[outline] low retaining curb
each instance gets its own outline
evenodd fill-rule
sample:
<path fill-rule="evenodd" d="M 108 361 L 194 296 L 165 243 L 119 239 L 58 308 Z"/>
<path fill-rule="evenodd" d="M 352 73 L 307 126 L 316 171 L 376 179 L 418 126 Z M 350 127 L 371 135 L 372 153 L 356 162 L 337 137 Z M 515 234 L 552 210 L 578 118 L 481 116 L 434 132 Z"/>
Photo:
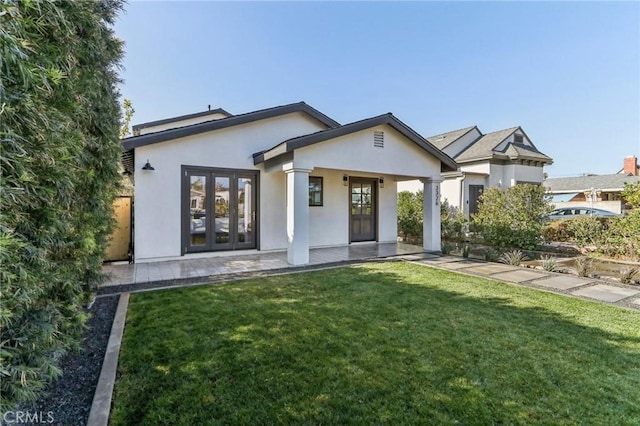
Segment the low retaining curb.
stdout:
<path fill-rule="evenodd" d="M 129 293 L 123 293 L 120 296 L 109 339 L 98 383 L 94 396 L 87 424 L 89 426 L 107 426 L 110 412 L 113 390 L 115 381 L 121 342 L 123 334 L 129 298 Z"/>

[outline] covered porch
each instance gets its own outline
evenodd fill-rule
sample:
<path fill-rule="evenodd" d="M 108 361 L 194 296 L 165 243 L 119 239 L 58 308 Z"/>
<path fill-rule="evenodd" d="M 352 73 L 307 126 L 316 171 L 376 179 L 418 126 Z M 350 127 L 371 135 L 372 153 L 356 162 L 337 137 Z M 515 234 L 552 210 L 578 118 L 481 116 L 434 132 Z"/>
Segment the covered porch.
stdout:
<path fill-rule="evenodd" d="M 103 270 L 108 276 L 108 280 L 100 287 L 134 286 L 130 291 L 135 291 L 136 285 L 141 289 L 152 283 L 160 283 L 164 282 L 168 285 L 175 285 L 180 281 L 203 281 L 220 276 L 233 274 L 256 273 L 281 269 L 290 271 L 295 267 L 288 262 L 286 251 L 237 254 L 195 259 L 185 259 L 156 262 L 131 264 L 121 263 L 104 264 Z M 347 246 L 309 249 L 309 266 L 318 266 L 372 259 L 393 257 L 424 253 L 423 247 L 401 243 L 360 243 Z"/>
<path fill-rule="evenodd" d="M 420 180 L 424 193 L 424 234 L 422 251 L 440 252 L 440 187 L 442 172 L 454 170 L 457 166 L 453 160 L 434 147 L 402 122 L 390 114 L 380 116 L 285 141 L 270 149 L 254 154 L 254 164 L 262 169 L 261 174 L 283 180 L 284 186 L 287 263 L 296 266 L 311 264 L 311 249 L 324 246 L 347 245 L 360 242 L 395 243 L 397 239 L 397 182 L 405 180 Z"/>

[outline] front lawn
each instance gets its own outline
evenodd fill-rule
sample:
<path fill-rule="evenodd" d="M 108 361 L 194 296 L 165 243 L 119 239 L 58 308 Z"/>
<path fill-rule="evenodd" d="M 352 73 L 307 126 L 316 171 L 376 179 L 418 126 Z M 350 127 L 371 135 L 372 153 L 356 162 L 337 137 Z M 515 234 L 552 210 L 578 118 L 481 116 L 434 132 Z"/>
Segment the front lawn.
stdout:
<path fill-rule="evenodd" d="M 638 424 L 640 417 L 640 313 L 408 263 L 374 263 L 359 266 L 198 287 L 132 295 L 120 358 L 111 425 L 184 425 L 226 423 L 247 424 L 299 423 L 316 424 L 492 424 Z"/>

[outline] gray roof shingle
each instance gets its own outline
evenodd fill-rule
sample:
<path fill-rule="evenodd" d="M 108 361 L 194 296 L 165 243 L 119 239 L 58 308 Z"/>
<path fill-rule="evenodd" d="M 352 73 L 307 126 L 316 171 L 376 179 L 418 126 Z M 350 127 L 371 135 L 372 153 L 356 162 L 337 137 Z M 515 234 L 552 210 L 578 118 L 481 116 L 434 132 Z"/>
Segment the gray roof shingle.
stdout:
<path fill-rule="evenodd" d="M 424 138 L 439 149 L 441 150 L 443 149 L 472 130 L 478 126 L 472 126 L 464 128 Z"/>
<path fill-rule="evenodd" d="M 556 193 L 562 193 L 581 192 L 593 188 L 603 190 L 618 191 L 623 189 L 625 183 L 630 184 L 640 182 L 640 176 L 635 176 L 620 174 L 611 174 L 607 175 L 599 175 L 572 177 L 546 179 L 543 183 L 543 186 L 548 188 L 549 192 Z"/>
<path fill-rule="evenodd" d="M 519 127 L 514 127 L 486 134 L 473 143 L 456 157 L 457 161 L 471 161 L 481 159 L 493 158 L 494 149 L 495 148 L 515 131 Z"/>
<path fill-rule="evenodd" d="M 527 145 L 521 144 L 509 143 L 507 147 L 503 153 L 508 156 L 512 159 L 529 159 L 538 160 L 546 162 L 550 162 L 553 160 L 551 158 L 535 149 L 535 148 Z"/>
<path fill-rule="evenodd" d="M 517 130 L 523 130 L 518 126 L 501 130 L 484 135 L 474 142 L 453 159 L 459 163 L 496 158 L 507 157 L 510 159 L 531 159 L 541 161 L 548 163 L 552 163 L 552 159 L 548 156 L 537 150 L 536 146 L 531 146 L 512 143 L 508 144 L 504 151 L 496 151 L 497 147 Z"/>

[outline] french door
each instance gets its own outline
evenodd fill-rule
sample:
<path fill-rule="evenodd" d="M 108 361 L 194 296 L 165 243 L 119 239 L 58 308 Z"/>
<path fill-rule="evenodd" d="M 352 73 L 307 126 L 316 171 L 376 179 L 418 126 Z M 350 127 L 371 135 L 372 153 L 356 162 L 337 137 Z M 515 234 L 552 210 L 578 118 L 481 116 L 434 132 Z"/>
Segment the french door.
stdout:
<path fill-rule="evenodd" d="M 369 241 L 376 241 L 376 229 L 377 225 L 376 216 L 377 211 L 376 188 L 377 180 L 371 179 L 350 178 L 350 242 Z"/>
<path fill-rule="evenodd" d="M 250 171 L 193 167 L 183 166 L 182 249 L 182 253 L 224 250 L 252 249 L 257 247 L 257 172 Z"/>

